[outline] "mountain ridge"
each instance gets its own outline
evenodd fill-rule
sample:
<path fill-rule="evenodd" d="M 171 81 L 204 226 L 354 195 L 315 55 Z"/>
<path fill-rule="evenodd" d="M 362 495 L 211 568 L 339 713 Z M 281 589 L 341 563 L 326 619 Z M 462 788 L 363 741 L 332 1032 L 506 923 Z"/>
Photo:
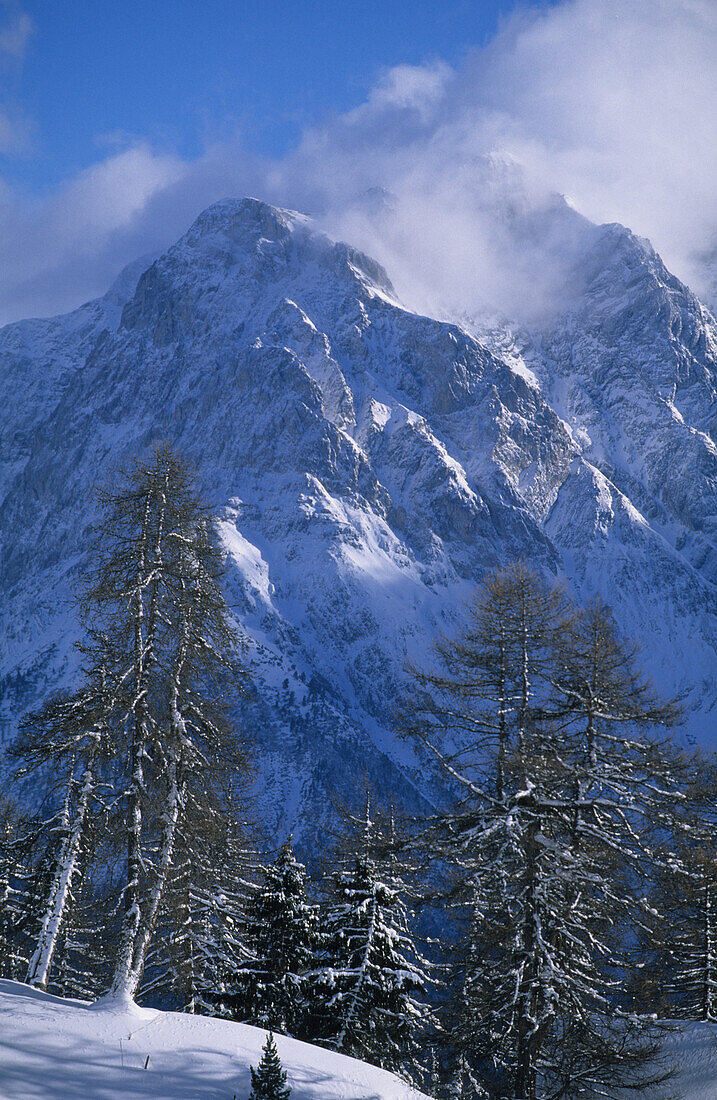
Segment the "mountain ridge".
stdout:
<path fill-rule="evenodd" d="M 7 383 L 0 432 L 5 474 L 0 484 L 2 734 L 7 741 L 22 710 L 76 675 L 75 626 L 68 604 L 94 514 L 91 486 L 159 438 L 171 438 L 197 466 L 201 487 L 219 513 L 228 558 L 227 595 L 250 646 L 256 689 L 238 718 L 254 737 L 259 765 L 258 800 L 269 831 L 296 831 L 307 843 L 331 816 L 330 799 L 355 797 L 357 767 L 370 771 L 380 794 L 411 806 L 434 797 L 434 777 L 391 729 L 406 659 L 426 660 L 431 636 L 457 626 L 463 601 L 487 569 L 518 556 L 569 582 L 580 598 L 601 595 L 614 606 L 622 629 L 650 643 L 647 666 L 665 688 L 687 696 L 691 735 L 708 740 L 715 701 L 713 519 L 717 512 L 717 451 L 712 397 L 717 369 L 717 331 L 710 314 L 627 229 L 595 226 L 592 267 L 586 266 L 583 293 L 543 330 L 481 331 L 414 313 L 400 305 L 383 267 L 351 246 L 330 240 L 305 216 L 249 199 L 222 201 L 205 210 L 179 241 L 145 268 L 123 304 L 117 290 L 63 318 L 14 324 L 0 331 L 0 368 Z"/>

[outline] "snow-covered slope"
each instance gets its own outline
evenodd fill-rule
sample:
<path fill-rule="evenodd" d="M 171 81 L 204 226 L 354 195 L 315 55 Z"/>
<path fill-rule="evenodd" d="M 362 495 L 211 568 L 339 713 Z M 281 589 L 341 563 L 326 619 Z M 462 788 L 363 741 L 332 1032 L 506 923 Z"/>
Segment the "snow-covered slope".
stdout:
<path fill-rule="evenodd" d="M 538 330 L 478 339 L 460 326 L 411 313 L 397 302 L 387 274 L 371 259 L 316 232 L 307 218 L 251 200 L 226 201 L 209 208 L 178 243 L 134 280 L 128 276 L 105 298 L 63 318 L 12 325 L 1 331 L 0 643 L 3 737 L 10 737 L 20 710 L 74 675 L 75 622 L 68 602 L 93 515 L 92 486 L 154 440 L 170 437 L 196 462 L 203 489 L 221 514 L 229 565 L 227 594 L 250 643 L 257 687 L 241 717 L 258 748 L 261 813 L 270 831 L 294 829 L 308 839 L 330 811 L 330 796 L 352 797 L 361 771 L 400 802 L 431 799 L 434 791 L 390 728 L 407 656 L 424 660 L 434 631 L 453 628 L 465 597 L 487 568 L 517 556 L 572 579 L 581 596 L 601 592 L 616 609 L 623 627 L 645 641 L 645 661 L 664 689 L 688 695 L 691 732 L 709 738 L 716 690 L 714 531 L 717 484 L 714 407 L 717 336 L 712 318 L 666 270 L 650 248 L 620 227 L 581 226 L 570 301 Z"/>
<path fill-rule="evenodd" d="M 167 1013 L 116 1004 L 102 1007 L 53 997 L 17 983 L 0 979 L 0 1096 L 5 1100 L 126 1100 L 149 1097 L 165 1100 L 242 1100 L 251 1092 L 250 1065 L 259 1065 L 266 1033 L 254 1027 L 179 1013 Z M 393 1075 L 364 1062 L 278 1035 L 275 1041 L 295 1100 L 422 1100 L 422 1095 Z"/>
<path fill-rule="evenodd" d="M 662 1089 L 656 1090 L 654 1096 L 647 1096 L 644 1100 L 675 1100 L 676 1096 L 684 1100 L 713 1100 L 717 1093 L 717 1029 L 714 1024 L 702 1023 L 692 1023 L 679 1026 L 668 1040 L 668 1049 L 676 1074 Z"/>
<path fill-rule="evenodd" d="M 258 1028 L 203 1017 L 157 1011 L 119 1004 L 102 1006 L 52 997 L 15 982 L 0 979 L 0 1096 L 5 1100 L 131 1100 L 148 1097 L 175 1100 L 243 1100 L 250 1093 L 250 1065 L 258 1066 L 266 1034 Z M 277 1035 L 276 1044 L 292 1090 L 292 1100 L 427 1100 L 423 1095 L 391 1074 L 360 1061 Z M 667 1040 L 667 1052 L 676 1072 L 668 1086 L 645 1093 L 641 1100 L 669 1100 L 677 1094 L 682 1100 L 713 1100 L 717 1093 L 717 1024 L 679 1024 Z"/>

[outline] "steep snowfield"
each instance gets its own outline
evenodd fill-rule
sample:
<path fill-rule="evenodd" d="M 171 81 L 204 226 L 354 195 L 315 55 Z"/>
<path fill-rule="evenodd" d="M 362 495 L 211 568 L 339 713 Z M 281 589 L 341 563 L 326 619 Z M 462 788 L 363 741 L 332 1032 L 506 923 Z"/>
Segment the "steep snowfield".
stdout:
<path fill-rule="evenodd" d="M 12 736 L 20 712 L 76 675 L 72 593 L 87 550 L 95 484 L 154 441 L 169 437 L 196 463 L 202 488 L 220 514 L 228 557 L 227 596 L 249 644 L 256 686 L 237 716 L 256 744 L 260 817 L 278 840 L 292 828 L 304 851 L 331 812 L 332 795 L 350 801 L 363 771 L 385 797 L 411 806 L 436 797 L 435 781 L 392 732 L 395 699 L 405 681 L 405 658 L 424 661 L 436 631 L 453 629 L 469 592 L 488 568 L 517 556 L 570 581 L 579 596 L 603 595 L 626 631 L 644 642 L 646 664 L 665 692 L 681 692 L 688 701 L 690 734 L 710 740 L 717 692 L 717 553 L 717 332 L 712 318 L 647 245 L 619 226 L 578 226 L 572 293 L 537 330 L 509 333 L 474 324 L 474 331 L 401 308 L 387 275 L 372 259 L 315 231 L 308 218 L 249 199 L 217 203 L 204 212 L 181 240 L 136 277 L 129 271 L 106 297 L 65 317 L 8 326 L 0 332 L 0 741 Z"/>
<path fill-rule="evenodd" d="M 148 1097 L 177 1100 L 245 1100 L 251 1089 L 249 1065 L 258 1066 L 266 1033 L 253 1027 L 206 1018 L 117 1005 L 103 1008 L 38 993 L 18 983 L 0 980 L 0 1097 L 4 1100 L 114 1100 Z M 292 1100 L 422 1100 L 422 1095 L 391 1074 L 360 1061 L 277 1035 L 276 1044 L 292 1090 Z"/>

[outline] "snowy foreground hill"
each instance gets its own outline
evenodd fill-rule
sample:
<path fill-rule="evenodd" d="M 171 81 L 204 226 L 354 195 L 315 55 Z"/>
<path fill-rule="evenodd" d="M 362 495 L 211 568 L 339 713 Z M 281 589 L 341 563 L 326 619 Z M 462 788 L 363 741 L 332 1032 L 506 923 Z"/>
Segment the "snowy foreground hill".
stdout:
<path fill-rule="evenodd" d="M 165 1100 L 245 1100 L 250 1090 L 249 1065 L 258 1066 L 266 1034 L 257 1028 L 204 1017 L 118 1005 L 102 1007 L 57 998 L 8 980 L 0 980 L 0 1099 L 5 1100 L 127 1100 L 156 1097 Z M 295 1100 L 426 1100 L 425 1096 L 387 1072 L 357 1060 L 279 1035 L 275 1041 Z M 677 1071 L 668 1088 L 641 1094 L 643 1100 L 667 1100 L 678 1095 L 681 1100 L 713 1100 L 717 1094 L 717 1025 L 689 1024 L 677 1030 L 668 1042 Z"/>
<path fill-rule="evenodd" d="M 254 1027 L 179 1013 L 168 1013 L 119 1004 L 102 1008 L 37 992 L 21 984 L 0 979 L 0 1099 L 5 1100 L 126 1100 L 149 1097 L 175 1100 L 245 1100 L 251 1089 L 249 1065 L 258 1066 L 266 1033 Z M 387 1072 L 357 1060 L 279 1035 L 275 1041 L 295 1100 L 425 1100 L 424 1096 Z"/>
<path fill-rule="evenodd" d="M 221 201 L 204 212 L 181 240 L 140 273 L 130 269 L 104 298 L 59 318 L 13 323 L 0 333 L 0 741 L 12 737 L 21 711 L 76 678 L 76 624 L 69 602 L 88 550 L 96 484 L 158 439 L 169 438 L 196 464 L 202 489 L 220 514 L 228 559 L 227 594 L 247 641 L 256 687 L 238 718 L 255 741 L 260 815 L 273 838 L 310 839 L 330 811 L 331 796 L 354 797 L 360 769 L 387 798 L 415 805 L 435 798 L 435 783 L 392 732 L 394 710 L 408 658 L 424 662 L 436 631 L 454 629 L 466 597 L 487 569 L 516 557 L 569 580 L 580 599 L 600 594 L 614 607 L 622 629 L 643 642 L 645 663 L 665 693 L 680 692 L 687 700 L 689 733 L 708 742 L 713 736 L 717 673 L 717 329 L 713 317 L 665 267 L 649 245 L 620 226 L 593 226 L 560 203 L 525 230 L 548 244 L 556 219 L 570 223 L 574 250 L 570 295 L 530 329 L 463 318 L 463 325 L 416 314 L 397 301 L 389 276 L 372 258 L 320 234 L 306 217 L 249 199 Z"/>

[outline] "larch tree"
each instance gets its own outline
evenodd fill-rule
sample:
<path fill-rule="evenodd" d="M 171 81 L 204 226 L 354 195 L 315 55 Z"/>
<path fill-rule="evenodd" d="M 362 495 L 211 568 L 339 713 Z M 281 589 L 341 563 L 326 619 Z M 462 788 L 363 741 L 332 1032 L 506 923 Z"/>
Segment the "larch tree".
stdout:
<path fill-rule="evenodd" d="M 669 915 L 661 940 L 655 972 L 661 976 L 663 1001 L 660 1007 L 677 1017 L 712 1022 L 717 1021 L 717 861 L 712 850 L 704 848 L 682 851 L 679 869 L 665 875 L 660 901 Z"/>
<path fill-rule="evenodd" d="M 45 844 L 39 823 L 28 818 L 11 799 L 3 796 L 0 800 L 0 976 L 15 980 L 23 980 L 26 974 L 29 956 L 32 951 L 38 916 L 42 906 L 41 875 L 38 870 Z"/>
<path fill-rule="evenodd" d="M 30 964 L 28 979 L 45 986 L 71 894 L 83 841 L 100 789 L 106 820 L 105 849 L 113 838 L 122 838 L 124 872 L 115 880 L 122 911 L 108 996 L 134 999 L 140 986 L 148 949 L 179 850 L 191 853 L 193 842 L 232 808 L 237 776 L 245 769 L 240 745 L 227 720 L 226 700 L 241 692 L 244 674 L 237 664 L 238 638 L 222 595 L 223 556 L 214 519 L 198 495 L 190 469 L 168 445 L 157 446 L 148 462 L 137 461 L 120 475 L 116 485 L 99 493 L 100 513 L 92 554 L 79 603 L 86 637 L 82 645 L 84 682 L 72 696 L 54 699 L 27 721 L 15 749 L 23 771 L 59 766 L 65 784 L 56 857 L 37 948 Z"/>
<path fill-rule="evenodd" d="M 92 815 L 102 797 L 97 789 L 100 770 L 111 752 L 108 739 L 112 698 L 107 682 L 105 662 L 88 669 L 82 687 L 73 694 L 54 697 L 23 720 L 20 735 L 10 750 L 19 762 L 17 773 L 20 778 L 39 772 L 45 773 L 45 783 L 50 772 L 55 786 L 64 787 L 60 809 L 46 825 L 50 830 L 48 878 L 44 900 L 40 905 L 39 930 L 25 979 L 31 985 L 46 990 L 54 957 L 64 928 L 76 881 L 81 872 L 82 855 Z"/>
<path fill-rule="evenodd" d="M 83 612 L 104 635 L 112 637 L 119 664 L 113 679 L 122 686 L 117 724 L 120 755 L 124 765 L 123 818 L 126 846 L 122 923 L 110 995 L 133 998 L 139 988 L 147 952 L 173 862 L 180 831 L 190 843 L 194 824 L 198 827 L 219 807 L 222 791 L 231 787 L 231 772 L 240 770 L 243 763 L 237 740 L 226 722 L 223 698 L 238 642 L 221 590 L 223 556 L 213 519 L 198 495 L 188 466 L 166 445 L 157 448 L 150 463 L 137 462 L 117 487 L 102 493 L 103 516 L 97 566 L 83 594 Z"/>
<path fill-rule="evenodd" d="M 652 908 L 658 917 L 646 931 L 644 952 L 647 962 L 636 990 L 658 1011 L 671 1016 L 695 1020 L 717 1021 L 717 848 L 715 841 L 717 802 L 717 770 L 714 759 L 701 752 L 693 761 L 693 781 L 686 789 L 686 820 L 678 834 L 667 834 L 662 844 L 663 858 L 654 885 Z"/>
<path fill-rule="evenodd" d="M 576 608 L 563 591 L 519 563 L 489 576 L 470 607 L 467 624 L 455 637 L 438 640 L 436 669 L 413 669 L 413 687 L 399 719 L 403 732 L 418 739 L 454 786 L 454 802 L 428 824 L 424 842 L 457 876 L 470 914 L 470 942 L 456 1032 L 463 1073 L 490 1097 L 536 1100 L 540 1097 L 579 1096 L 599 1087 L 609 1096 L 621 1086 L 640 1087 L 662 1076 L 652 1022 L 622 1007 L 618 988 L 630 963 L 629 931 L 645 921 L 644 885 L 655 865 L 654 829 L 669 825 L 679 807 L 680 760 L 664 738 L 650 737 L 651 729 L 677 721 L 677 709 L 661 702 L 636 669 L 634 652 L 622 642 L 605 608 Z"/>

